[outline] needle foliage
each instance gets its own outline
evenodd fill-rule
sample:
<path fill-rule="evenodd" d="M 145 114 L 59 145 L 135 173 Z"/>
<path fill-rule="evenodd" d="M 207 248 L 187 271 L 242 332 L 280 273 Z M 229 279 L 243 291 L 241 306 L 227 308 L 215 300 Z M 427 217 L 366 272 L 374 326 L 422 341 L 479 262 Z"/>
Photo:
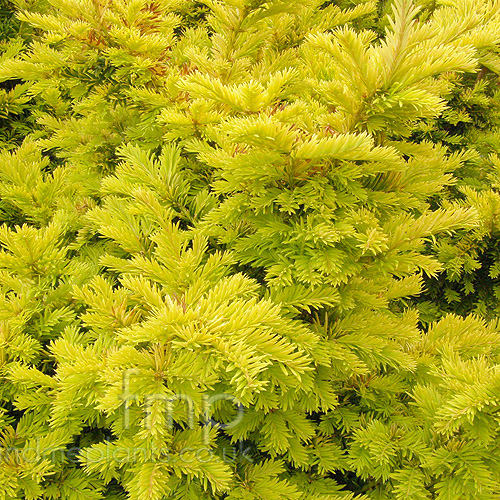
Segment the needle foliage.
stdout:
<path fill-rule="evenodd" d="M 499 312 L 500 145 L 498 76 L 500 72 L 500 4 L 499 0 L 378 1 L 268 0 L 18 0 L 1 6 L 5 21 L 0 52 L 0 500 L 490 500 L 500 496 L 500 333 Z"/>

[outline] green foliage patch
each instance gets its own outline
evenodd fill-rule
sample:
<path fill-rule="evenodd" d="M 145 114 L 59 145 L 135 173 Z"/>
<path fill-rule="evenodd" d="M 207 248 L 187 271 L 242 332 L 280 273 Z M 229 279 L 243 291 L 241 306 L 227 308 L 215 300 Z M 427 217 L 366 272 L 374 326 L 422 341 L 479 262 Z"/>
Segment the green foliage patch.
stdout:
<path fill-rule="evenodd" d="M 499 143 L 500 5 L 499 0 L 396 1 L 250 0 L 18 0 L 15 8 L 4 3 L 0 71 L 0 500 L 164 500 L 490 500 L 500 496 L 499 427 L 500 393 L 499 258 Z"/>

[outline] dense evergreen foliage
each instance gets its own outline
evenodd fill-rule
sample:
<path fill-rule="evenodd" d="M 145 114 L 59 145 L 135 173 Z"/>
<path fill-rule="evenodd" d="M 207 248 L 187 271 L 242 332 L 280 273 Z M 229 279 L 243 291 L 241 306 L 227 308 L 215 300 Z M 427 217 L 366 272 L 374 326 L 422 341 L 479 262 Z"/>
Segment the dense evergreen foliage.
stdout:
<path fill-rule="evenodd" d="M 0 96 L 0 499 L 89 500 L 211 500 L 490 500 L 500 497 L 500 246 L 500 0 L 389 1 L 257 0 L 1 0 Z"/>

